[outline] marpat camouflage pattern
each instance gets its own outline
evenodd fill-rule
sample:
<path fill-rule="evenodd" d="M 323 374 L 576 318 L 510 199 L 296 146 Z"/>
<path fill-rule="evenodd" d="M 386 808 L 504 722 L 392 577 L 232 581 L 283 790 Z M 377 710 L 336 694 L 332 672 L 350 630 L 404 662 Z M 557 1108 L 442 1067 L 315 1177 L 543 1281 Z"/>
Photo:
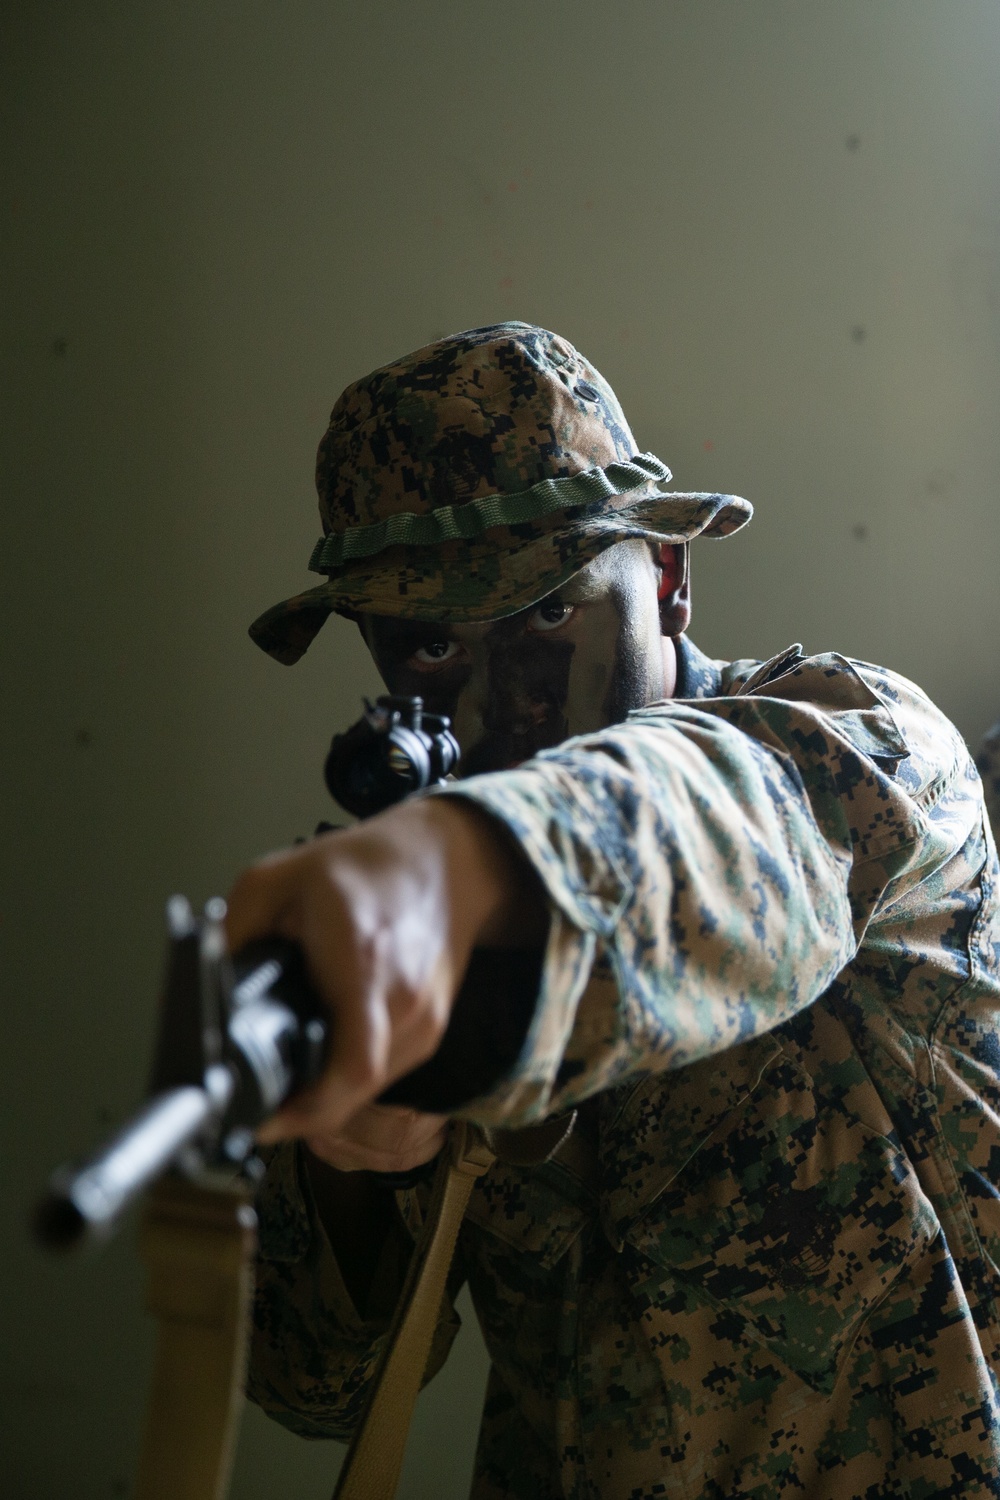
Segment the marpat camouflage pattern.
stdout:
<path fill-rule="evenodd" d="M 573 1148 L 531 1169 L 500 1160 L 477 1187 L 461 1238 L 450 1291 L 468 1282 L 492 1362 L 473 1487 L 475 1500 L 774 1500 L 923 1500 L 1000 1496 L 1000 1322 L 1000 874 L 976 770 L 962 739 L 917 687 L 889 672 L 833 654 L 804 658 L 796 647 L 767 663 L 713 663 L 682 641 L 680 698 L 632 714 L 625 723 L 546 751 L 517 769 L 467 780 L 438 794 L 471 798 L 510 828 L 547 889 L 553 919 L 535 1019 L 513 1074 L 463 1113 L 487 1127 L 512 1128 L 577 1109 Z M 349 1436 L 383 1341 L 421 1213 L 421 1191 L 398 1193 L 399 1225 L 384 1247 L 367 1306 L 353 1307 L 316 1215 L 294 1146 L 275 1150 L 264 1187 L 250 1395 L 281 1422 L 305 1436 Z M 441 1365 L 457 1325 L 450 1303 L 443 1313 L 429 1374 Z"/>
<path fill-rule="evenodd" d="M 670 470 L 651 454 L 641 454 L 609 383 L 566 340 L 531 324 L 505 323 L 454 335 L 398 360 L 348 387 L 335 405 L 317 457 L 316 480 L 324 535 L 314 550 L 311 568 L 328 576 L 328 582 L 273 607 L 249 627 L 254 641 L 283 664 L 298 661 L 332 610 L 449 621 L 495 619 L 514 613 L 557 588 L 601 551 L 630 536 L 670 542 L 730 534 L 747 523 L 753 507 L 739 496 L 669 491 Z"/>

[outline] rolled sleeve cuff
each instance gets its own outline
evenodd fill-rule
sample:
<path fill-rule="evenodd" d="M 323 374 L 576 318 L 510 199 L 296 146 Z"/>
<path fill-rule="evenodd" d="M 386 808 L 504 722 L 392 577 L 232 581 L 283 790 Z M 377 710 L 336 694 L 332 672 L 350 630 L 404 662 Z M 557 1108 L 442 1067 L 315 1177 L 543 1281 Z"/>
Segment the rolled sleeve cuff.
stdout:
<path fill-rule="evenodd" d="M 556 764 L 545 761 L 543 770 L 526 769 L 475 777 L 443 787 L 435 794 L 463 797 L 476 802 L 507 828 L 540 878 L 554 906 L 578 929 L 610 939 L 634 893 L 633 883 L 612 850 L 581 837 L 581 830 L 602 825 L 594 822 L 594 809 L 581 803 L 581 784 Z"/>
<path fill-rule="evenodd" d="M 540 879 L 550 902 L 550 924 L 538 998 L 522 1051 L 512 1071 L 491 1090 L 455 1112 L 482 1125 L 516 1127 L 542 1120 L 553 1109 L 559 1073 L 576 1020 L 580 998 L 587 986 L 599 944 L 610 942 L 633 896 L 633 885 L 614 853 L 581 838 L 581 830 L 594 827 L 593 814 L 581 807 L 563 770 L 549 762 L 541 773 L 528 769 L 471 778 L 435 793 L 472 800 L 506 827 Z"/>

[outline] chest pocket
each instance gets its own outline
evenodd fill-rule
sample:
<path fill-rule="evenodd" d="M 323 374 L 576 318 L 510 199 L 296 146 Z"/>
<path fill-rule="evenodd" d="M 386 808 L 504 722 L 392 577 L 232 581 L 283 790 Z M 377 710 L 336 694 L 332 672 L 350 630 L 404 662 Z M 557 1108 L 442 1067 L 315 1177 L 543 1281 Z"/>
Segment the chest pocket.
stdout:
<path fill-rule="evenodd" d="M 583 1138 L 573 1138 L 557 1155 L 533 1165 L 519 1165 L 499 1159 L 477 1183 L 466 1211 L 466 1220 L 506 1247 L 527 1254 L 543 1272 L 553 1268 L 578 1237 L 588 1219 L 593 1217 L 596 1205 L 595 1176 L 596 1163 Z"/>
<path fill-rule="evenodd" d="M 938 1225 L 874 1088 L 840 1024 L 820 1002 L 770 1039 L 778 1046 L 757 1081 L 690 1156 L 662 1181 L 656 1196 L 623 1227 L 622 1242 L 640 1253 L 648 1286 L 649 1262 L 661 1269 L 686 1300 L 725 1313 L 712 1326 L 721 1339 L 761 1341 L 814 1389 L 830 1392 L 842 1362 L 870 1313 L 905 1267 L 932 1240 Z M 702 1108 L 706 1087 L 698 1065 L 668 1083 L 663 1112 L 668 1120 Z M 643 1317 L 655 1344 L 660 1316 L 657 1293 L 644 1297 Z M 655 1100 L 634 1101 L 647 1121 L 656 1115 Z"/>

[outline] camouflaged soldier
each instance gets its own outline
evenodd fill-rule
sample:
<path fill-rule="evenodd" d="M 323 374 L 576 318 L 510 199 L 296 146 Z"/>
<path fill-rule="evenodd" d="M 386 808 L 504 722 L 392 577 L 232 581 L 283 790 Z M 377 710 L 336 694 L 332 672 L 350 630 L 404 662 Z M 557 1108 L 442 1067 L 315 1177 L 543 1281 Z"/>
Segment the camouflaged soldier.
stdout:
<path fill-rule="evenodd" d="M 688 542 L 742 526 L 750 507 L 736 497 L 672 493 L 664 464 L 638 450 L 608 385 L 567 343 L 537 328 L 511 323 L 446 339 L 357 382 L 336 404 L 317 468 L 324 533 L 311 564 L 327 581 L 264 615 L 253 635 L 278 660 L 295 661 L 332 611 L 357 619 L 387 685 L 453 715 L 463 752 L 461 782 L 259 865 L 238 882 L 230 905 L 233 942 L 276 928 L 300 940 L 335 1014 L 336 1052 L 318 1094 L 271 1124 L 250 1392 L 276 1418 L 304 1436 L 348 1436 L 381 1346 L 425 1203 L 420 1186 L 395 1191 L 368 1168 L 407 1168 L 435 1154 L 448 1113 L 507 1131 L 508 1149 L 475 1190 L 451 1285 L 468 1281 L 492 1362 L 474 1481 L 474 1496 L 832 1500 L 1000 1495 L 997 1388 L 1000 1243 L 1000 934 L 997 860 L 977 774 L 960 736 L 916 687 L 876 666 L 792 647 L 767 663 L 708 661 L 688 639 Z M 448 1016 L 472 950 L 493 948 L 495 982 L 457 1047 Z M 525 1166 L 518 1132 L 557 1117 L 573 1128 L 548 1160 Z M 445 1306 L 429 1373 L 445 1358 L 456 1320 Z"/>

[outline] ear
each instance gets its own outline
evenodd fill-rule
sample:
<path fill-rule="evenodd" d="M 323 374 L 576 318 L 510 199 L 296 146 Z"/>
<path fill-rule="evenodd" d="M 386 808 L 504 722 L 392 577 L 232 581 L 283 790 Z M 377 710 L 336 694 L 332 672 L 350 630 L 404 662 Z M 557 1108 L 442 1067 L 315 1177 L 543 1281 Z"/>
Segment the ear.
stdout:
<path fill-rule="evenodd" d="M 660 579 L 657 591 L 661 629 L 663 635 L 673 637 L 683 634 L 689 627 L 691 615 L 689 548 L 688 543 L 678 544 L 662 544 L 654 548 L 654 561 L 660 572 Z"/>

